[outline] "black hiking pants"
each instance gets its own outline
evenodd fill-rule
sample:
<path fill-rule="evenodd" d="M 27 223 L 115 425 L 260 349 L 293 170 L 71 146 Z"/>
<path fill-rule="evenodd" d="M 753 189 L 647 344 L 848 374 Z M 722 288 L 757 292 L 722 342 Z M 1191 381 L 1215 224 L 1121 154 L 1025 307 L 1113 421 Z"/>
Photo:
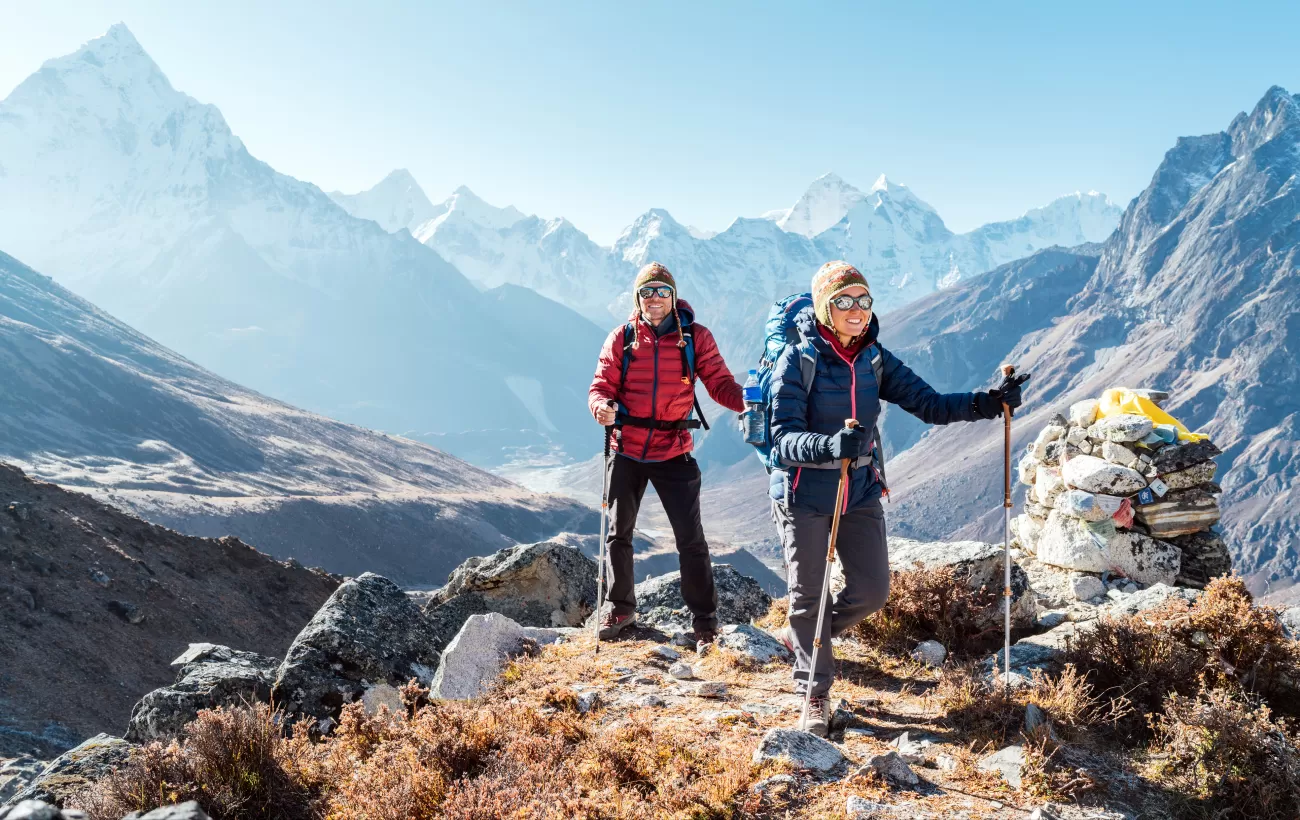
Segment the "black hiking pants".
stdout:
<path fill-rule="evenodd" d="M 640 462 L 619 454 L 612 454 L 609 466 L 610 525 L 607 540 L 608 565 L 610 580 L 608 598 L 615 613 L 621 615 L 635 612 L 633 534 L 641 503 L 648 483 L 652 484 L 661 501 L 674 533 L 680 568 L 682 597 L 694 616 L 694 629 L 717 630 L 717 597 L 708 545 L 703 531 L 700 506 L 701 472 L 695 459 L 688 452 L 664 462 Z"/>

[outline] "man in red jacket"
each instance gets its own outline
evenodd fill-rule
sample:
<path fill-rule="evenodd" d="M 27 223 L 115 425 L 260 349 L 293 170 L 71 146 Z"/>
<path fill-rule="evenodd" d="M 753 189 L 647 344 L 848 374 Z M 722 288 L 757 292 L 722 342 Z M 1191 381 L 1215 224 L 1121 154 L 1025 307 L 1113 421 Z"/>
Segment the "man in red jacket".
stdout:
<path fill-rule="evenodd" d="M 742 389 L 724 363 L 710 330 L 695 323 L 691 306 L 678 298 L 674 278 L 663 265 L 654 261 L 640 269 L 632 288 L 636 307 L 628 323 L 613 330 L 603 346 L 589 394 L 589 406 L 598 423 L 617 426 L 617 453 L 607 466 L 611 523 L 607 541 L 611 579 L 608 596 L 612 608 L 601 621 L 600 638 L 611 638 L 636 621 L 632 535 L 647 482 L 653 484 L 673 529 L 680 561 L 682 597 L 692 613 L 696 640 L 712 641 L 717 632 L 717 599 L 709 552 L 702 525 L 700 507 L 701 472 L 690 452 L 694 443 L 690 431 L 701 424 L 692 418 L 697 377 L 716 402 L 738 413 L 744 409 Z"/>

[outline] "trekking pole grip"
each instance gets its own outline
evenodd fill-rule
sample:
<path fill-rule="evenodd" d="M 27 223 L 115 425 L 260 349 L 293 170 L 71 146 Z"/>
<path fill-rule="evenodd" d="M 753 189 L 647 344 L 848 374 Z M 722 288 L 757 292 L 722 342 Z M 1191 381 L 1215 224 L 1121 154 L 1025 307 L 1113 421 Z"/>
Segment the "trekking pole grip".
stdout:
<path fill-rule="evenodd" d="M 1012 410 L 1004 400 L 1002 404 L 1004 423 L 1004 507 L 1009 508 L 1013 506 L 1012 498 L 1010 465 L 1011 461 L 1011 426 Z M 1016 366 L 1008 363 L 1002 365 L 1000 369 L 1004 379 L 1009 380 L 1015 375 Z"/>

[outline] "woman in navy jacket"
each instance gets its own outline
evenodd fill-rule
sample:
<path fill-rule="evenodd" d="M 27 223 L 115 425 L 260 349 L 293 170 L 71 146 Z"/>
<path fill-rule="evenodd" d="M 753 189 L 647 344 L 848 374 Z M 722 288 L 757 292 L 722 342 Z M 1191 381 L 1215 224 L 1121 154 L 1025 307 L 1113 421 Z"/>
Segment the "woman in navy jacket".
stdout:
<path fill-rule="evenodd" d="M 837 502 L 843 506 L 837 548 L 844 571 L 846 587 L 834 598 L 824 624 L 817 667 L 812 676 L 812 704 L 807 729 L 815 734 L 826 735 L 833 664 L 830 641 L 884 606 L 889 594 L 889 570 L 884 517 L 880 499 L 886 488 L 872 438 L 883 400 L 893 402 L 930 425 L 998 418 L 1004 401 L 1013 408 L 1022 402 L 1018 385 L 1004 391 L 940 394 L 876 341 L 879 329 L 865 277 L 847 262 L 829 262 L 819 270 L 812 280 L 813 305 L 796 315 L 795 323 L 805 343 L 788 345 L 774 367 L 771 410 L 773 446 L 782 466 L 771 472 L 772 513 L 785 551 L 790 602 L 786 643 L 795 655 L 795 689 L 802 695 L 807 685 L 832 516 Z M 847 493 L 837 500 L 841 459 L 853 459 Z M 815 352 L 811 384 L 804 384 L 808 348 Z M 846 419 L 857 419 L 858 428 L 846 428 Z"/>

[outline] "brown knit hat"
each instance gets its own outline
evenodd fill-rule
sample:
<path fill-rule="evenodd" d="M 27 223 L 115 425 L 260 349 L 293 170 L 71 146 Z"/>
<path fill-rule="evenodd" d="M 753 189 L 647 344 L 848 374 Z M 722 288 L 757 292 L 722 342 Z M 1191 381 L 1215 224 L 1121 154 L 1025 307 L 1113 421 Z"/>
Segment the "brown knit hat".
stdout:
<path fill-rule="evenodd" d="M 680 320 L 677 310 L 677 287 L 674 278 L 668 269 L 661 263 L 652 261 L 643 266 L 639 271 L 634 281 L 633 288 L 633 294 L 635 309 L 634 316 L 640 314 L 642 309 L 639 291 L 642 287 L 653 284 L 664 285 L 672 288 L 672 311 L 679 328 L 681 327 Z M 682 348 L 685 344 L 685 334 L 679 334 L 678 346 Z M 639 347 L 639 335 L 634 338 L 633 347 Z"/>
<path fill-rule="evenodd" d="M 863 286 L 870 293 L 870 288 L 865 278 L 855 267 L 844 261 L 832 261 L 826 263 L 817 271 L 812 280 L 811 289 L 815 313 L 819 322 L 828 327 L 833 327 L 830 312 L 830 301 L 842 291 L 855 286 Z"/>
<path fill-rule="evenodd" d="M 663 264 L 658 262 L 650 262 L 640 269 L 634 281 L 633 292 L 639 308 L 639 297 L 637 293 L 641 287 L 654 283 L 666 285 L 673 289 L 675 302 L 677 288 L 673 276 Z"/>

